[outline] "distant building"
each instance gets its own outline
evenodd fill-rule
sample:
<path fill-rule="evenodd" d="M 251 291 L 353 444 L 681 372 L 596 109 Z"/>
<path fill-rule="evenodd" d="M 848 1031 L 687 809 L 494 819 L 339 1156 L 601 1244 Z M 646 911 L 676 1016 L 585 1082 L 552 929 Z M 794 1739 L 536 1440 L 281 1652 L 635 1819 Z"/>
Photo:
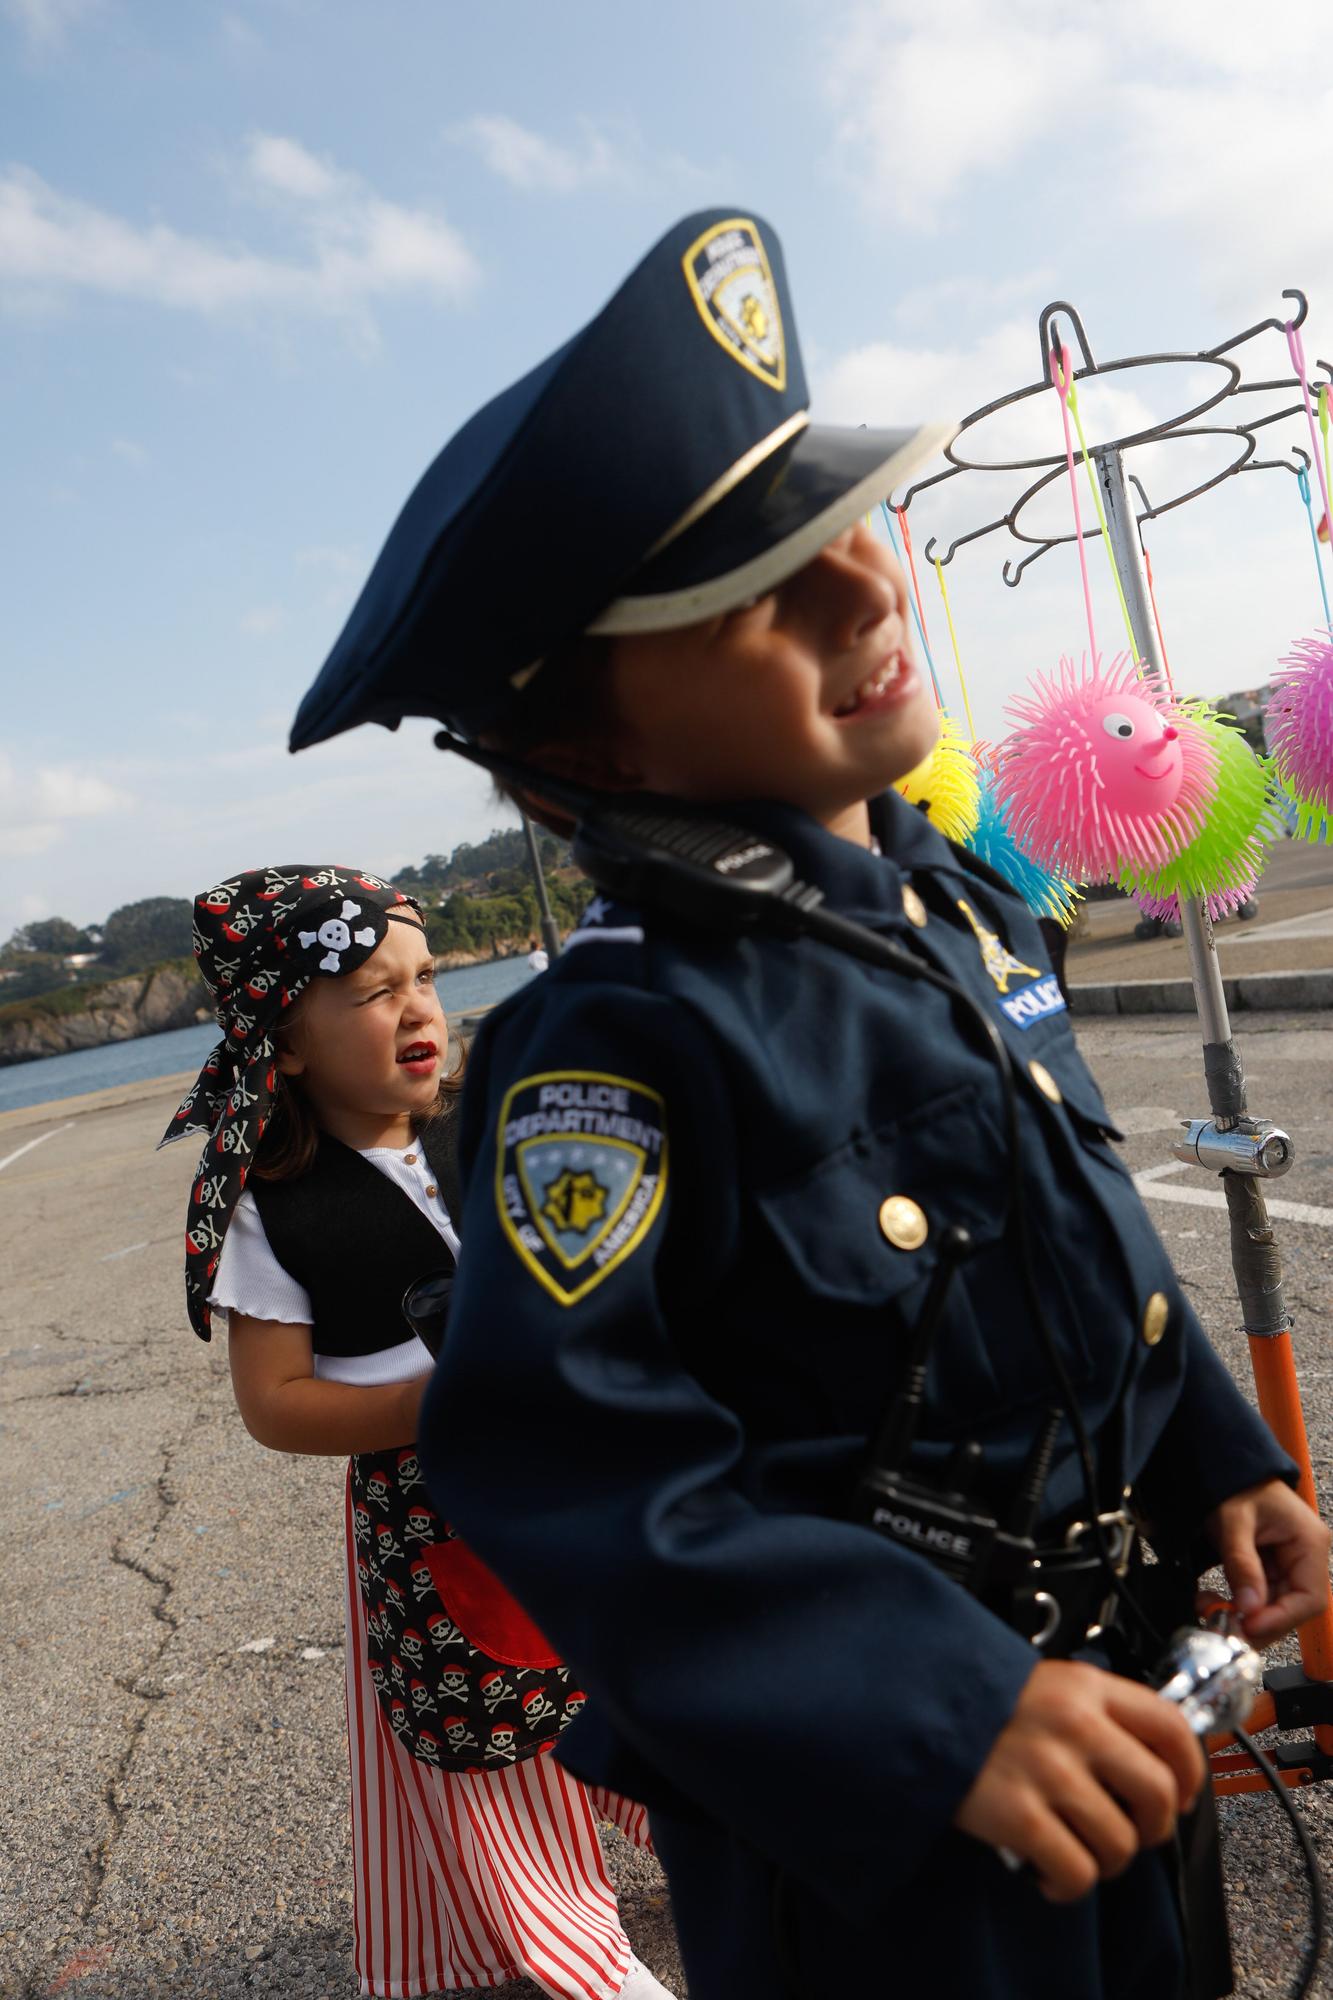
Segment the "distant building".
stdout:
<path fill-rule="evenodd" d="M 100 953 L 93 951 L 70 954 L 63 957 L 62 962 L 66 970 L 79 970 L 97 962 L 100 957 Z"/>

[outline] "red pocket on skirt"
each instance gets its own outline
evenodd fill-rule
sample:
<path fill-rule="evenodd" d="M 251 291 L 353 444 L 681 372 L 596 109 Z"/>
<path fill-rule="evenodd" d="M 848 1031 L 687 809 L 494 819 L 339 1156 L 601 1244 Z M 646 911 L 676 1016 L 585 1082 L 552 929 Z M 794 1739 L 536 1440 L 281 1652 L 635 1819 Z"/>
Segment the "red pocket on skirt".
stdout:
<path fill-rule="evenodd" d="M 549 1669 L 563 1664 L 543 1634 L 480 1559 L 456 1536 L 427 1546 L 422 1553 L 444 1608 L 473 1645 L 503 1665 Z"/>

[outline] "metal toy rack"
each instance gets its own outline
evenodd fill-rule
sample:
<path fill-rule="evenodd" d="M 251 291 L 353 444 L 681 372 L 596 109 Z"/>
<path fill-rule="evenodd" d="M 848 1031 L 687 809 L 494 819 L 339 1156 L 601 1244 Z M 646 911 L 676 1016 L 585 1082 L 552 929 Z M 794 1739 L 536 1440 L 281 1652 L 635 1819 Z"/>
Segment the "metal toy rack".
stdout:
<path fill-rule="evenodd" d="M 1285 290 L 1296 309 L 1288 320 L 1268 317 L 1214 348 L 1196 353 L 1149 354 L 1098 364 L 1077 309 L 1063 300 L 1051 303 L 1039 315 L 1040 379 L 968 415 L 946 453 L 950 468 L 912 486 L 897 505 L 903 513 L 924 492 L 969 471 L 1037 473 L 1005 514 L 955 539 L 943 554 L 928 540 L 924 559 L 946 566 L 961 548 L 1003 528 L 1032 551 L 1002 570 L 1005 583 L 1015 588 L 1033 561 L 1076 534 L 1040 535 L 1023 525 L 1024 508 L 1067 471 L 1064 450 L 1033 458 L 977 458 L 979 427 L 997 412 L 1054 390 L 1047 372 L 1049 355 L 1060 352 L 1058 321 L 1068 320 L 1083 360 L 1072 373 L 1075 384 L 1138 367 L 1186 364 L 1217 366 L 1225 377 L 1216 391 L 1170 420 L 1089 448 L 1139 660 L 1170 685 L 1144 566 L 1140 526 L 1239 474 L 1280 468 L 1308 478 L 1310 455 L 1294 446 L 1289 457 L 1259 458 L 1256 432 L 1306 412 L 1299 375 L 1246 383 L 1233 352 L 1263 333 L 1301 327 L 1309 310 L 1303 292 Z M 1249 1112 L 1243 1066 L 1233 1043 L 1223 982 L 1205 904 L 1181 899 L 1181 919 L 1203 1039 L 1203 1063 L 1211 1117 L 1190 1122 L 1174 1149 L 1178 1159 L 1219 1172 L 1229 1213 L 1231 1257 L 1260 1407 L 1278 1439 L 1300 1467 L 1300 1493 L 1319 1511 L 1292 1348 L 1292 1321 L 1284 1299 L 1282 1264 L 1263 1194 L 1263 1181 L 1288 1170 L 1295 1152 L 1288 1136 Z M 1248 1729 L 1310 1732 L 1279 1745 L 1274 1758 L 1285 1782 L 1295 1787 L 1333 1779 L 1333 1591 L 1327 1591 L 1322 1611 L 1299 1632 L 1301 1665 L 1270 1669 Z M 1237 446 L 1224 470 L 1155 505 L 1123 460 L 1134 448 L 1180 438 L 1231 437 Z M 1266 1782 L 1249 1756 L 1225 1737 L 1209 1741 L 1215 1789 L 1223 1794 L 1262 1789 Z M 1237 398 L 1297 390 L 1292 406 L 1246 418 Z M 1321 359 L 1315 365 L 1333 381 L 1333 366 Z M 1094 522 L 1083 529 L 1088 540 L 1102 532 Z"/>

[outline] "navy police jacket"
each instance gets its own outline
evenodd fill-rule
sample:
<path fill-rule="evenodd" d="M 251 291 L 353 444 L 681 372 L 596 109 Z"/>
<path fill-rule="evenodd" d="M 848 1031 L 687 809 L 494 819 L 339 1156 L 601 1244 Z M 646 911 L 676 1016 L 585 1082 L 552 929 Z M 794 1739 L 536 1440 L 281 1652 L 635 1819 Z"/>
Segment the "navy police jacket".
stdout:
<path fill-rule="evenodd" d="M 475 1043 L 463 1110 L 464 1257 L 443 1356 L 422 1415 L 422 1454 L 433 1497 L 575 1665 L 592 1699 L 560 1749 L 571 1768 L 672 1814 L 723 1824 L 851 1916 L 891 1877 L 903 1883 L 948 1827 L 1034 1665 L 1034 1649 L 924 1559 L 847 1518 L 848 1488 L 925 1296 L 943 1226 L 964 1223 L 975 1252 L 954 1283 L 931 1361 L 921 1455 L 976 1437 L 997 1490 L 1014 1477 L 1056 1386 L 1029 1317 L 1006 1217 L 1010 1161 L 997 1068 L 974 1024 L 949 996 L 811 941 L 710 935 L 600 901 L 553 970 L 490 1015 Z M 906 944 L 979 998 L 1001 1029 L 1019 1075 L 1023 1168 L 1043 1300 L 1093 1438 L 1114 1410 L 1124 1473 L 1159 1520 L 1189 1536 L 1220 1498 L 1293 1469 L 1208 1344 L 1125 1169 L 1108 1143 L 1109 1115 L 1079 1054 L 1033 918 L 1000 884 L 895 795 L 876 805 L 883 857 L 832 836 L 794 809 L 763 804 L 728 811 L 784 847 L 830 907 Z M 1066 1430 L 1046 1498 L 1052 1518 L 1080 1510 L 1082 1490 Z"/>

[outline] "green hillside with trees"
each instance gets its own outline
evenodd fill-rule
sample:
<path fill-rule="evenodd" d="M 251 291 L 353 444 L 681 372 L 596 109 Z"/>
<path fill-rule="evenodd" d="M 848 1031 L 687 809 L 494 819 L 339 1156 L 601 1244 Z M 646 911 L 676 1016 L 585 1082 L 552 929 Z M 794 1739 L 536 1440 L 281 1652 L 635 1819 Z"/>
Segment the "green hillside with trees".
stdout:
<path fill-rule="evenodd" d="M 117 907 L 102 923 L 81 927 L 58 915 L 31 921 L 17 929 L 0 949 L 0 1014 L 22 1002 L 43 1000 L 43 1011 L 71 1012 L 83 1004 L 86 991 L 128 975 L 192 957 L 191 904 L 187 898 L 151 897 Z M 436 954 L 506 955 L 540 942 L 540 917 L 522 828 L 495 829 L 478 843 L 461 843 L 447 854 L 432 854 L 395 874 L 395 884 L 421 901 L 431 947 Z M 553 914 L 563 931 L 576 923 L 592 892 L 591 886 L 573 865 L 568 844 L 539 829 L 539 852 Z"/>

